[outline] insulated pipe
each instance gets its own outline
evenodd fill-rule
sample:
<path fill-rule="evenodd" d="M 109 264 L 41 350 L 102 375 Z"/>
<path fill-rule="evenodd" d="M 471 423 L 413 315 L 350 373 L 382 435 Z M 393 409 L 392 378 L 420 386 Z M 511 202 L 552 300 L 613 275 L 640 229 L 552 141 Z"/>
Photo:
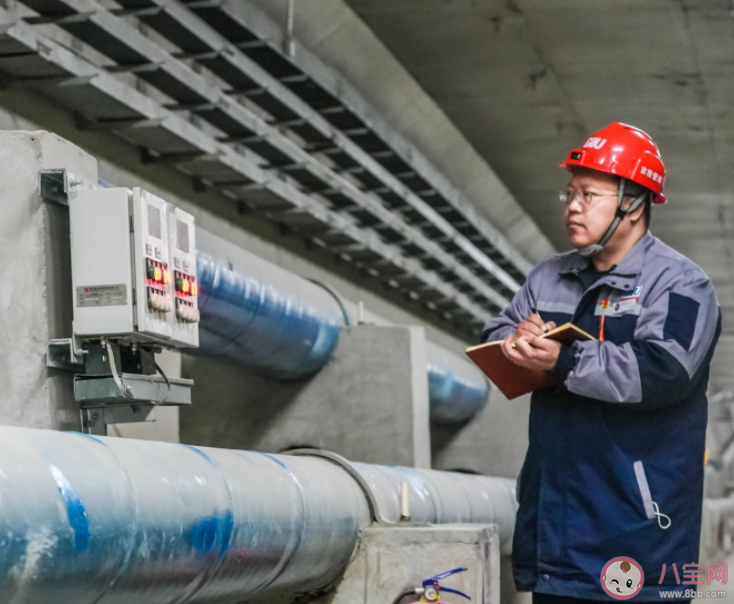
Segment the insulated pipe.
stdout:
<path fill-rule="evenodd" d="M 227 261 L 199 251 L 197 262 L 199 287 L 200 331 L 200 348 L 192 353 L 230 358 L 268 376 L 280 379 L 299 379 L 313 375 L 328 361 L 336 348 L 341 328 L 348 324 L 348 314 L 334 294 L 319 285 L 301 278 L 254 255 L 243 252 L 246 265 L 234 268 Z M 467 421 L 483 408 L 487 398 L 488 388 L 486 379 L 480 370 L 464 360 L 434 345 L 427 346 L 431 419 L 437 423 L 454 424 Z"/>
<path fill-rule="evenodd" d="M 228 262 L 199 251 L 197 258 L 197 271 L 199 286 L 199 309 L 201 313 L 199 352 L 233 359 L 268 376 L 280 379 L 299 379 L 313 375 L 329 360 L 336 346 L 344 320 L 340 304 L 328 291 L 294 275 L 252 254 L 247 254 L 246 268 L 235 270 Z"/>
<path fill-rule="evenodd" d="M 459 523 L 493 523 L 498 525 L 502 555 L 510 555 L 515 516 L 518 505 L 516 500 L 514 480 L 435 470 L 353 463 L 353 465 L 369 486 L 376 499 L 383 518 L 394 522 L 400 519 L 400 490 L 402 481 L 410 485 L 410 516 L 412 521 L 436 524 Z"/>
<path fill-rule="evenodd" d="M 3 602 L 30 604 L 71 601 L 77 604 L 186 604 L 300 594 L 323 588 L 336 580 L 349 562 L 361 530 L 372 522 L 365 487 L 385 518 L 397 518 L 401 479 L 410 483 L 411 513 L 415 519 L 436 522 L 498 522 L 505 551 L 514 525 L 515 490 L 508 480 L 432 471 L 354 464 L 363 484 L 333 462 L 314 457 L 278 455 L 101 437 L 1 426 L 0 433 L 0 587 Z"/>
<path fill-rule="evenodd" d="M 483 373 L 475 366 L 455 355 L 427 341 L 427 348 L 430 412 L 431 421 L 437 424 L 451 425 L 467 422 L 479 413 L 485 406 L 488 394 L 488 383 Z"/>

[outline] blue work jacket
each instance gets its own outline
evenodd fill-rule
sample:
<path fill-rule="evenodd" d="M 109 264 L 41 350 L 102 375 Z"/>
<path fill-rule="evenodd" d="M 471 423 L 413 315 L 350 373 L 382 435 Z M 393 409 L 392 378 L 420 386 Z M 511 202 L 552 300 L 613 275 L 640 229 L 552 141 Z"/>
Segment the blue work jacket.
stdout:
<path fill-rule="evenodd" d="M 616 267 L 605 273 L 594 273 L 592 262 L 574 251 L 554 256 L 533 268 L 507 308 L 486 323 L 481 341 L 503 339 L 536 309 L 544 321 L 571 322 L 598 339 L 602 314 L 605 340 L 586 341 L 563 347 L 553 371 L 561 385 L 532 393 L 529 423 L 529 447 L 517 482 L 518 507 L 512 554 L 514 580 L 518 590 L 611 601 L 599 582 L 603 566 L 614 557 L 627 556 L 641 564 L 646 581 L 634 600 L 658 601 L 660 589 L 681 589 L 671 568 L 674 563 L 682 580 L 682 565 L 698 562 L 702 507 L 709 365 L 721 330 L 721 311 L 709 278 L 697 265 L 647 232 Z M 668 569 L 659 585 L 664 563 Z"/>

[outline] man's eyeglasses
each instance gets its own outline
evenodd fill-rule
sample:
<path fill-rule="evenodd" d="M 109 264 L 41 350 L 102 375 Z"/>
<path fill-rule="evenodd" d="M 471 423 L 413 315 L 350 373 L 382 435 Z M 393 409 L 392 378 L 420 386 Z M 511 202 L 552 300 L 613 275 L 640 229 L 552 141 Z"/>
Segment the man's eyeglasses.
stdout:
<path fill-rule="evenodd" d="M 590 192 L 560 191 L 559 194 L 559 200 L 565 205 L 570 204 L 574 199 L 578 199 L 579 203 L 583 206 L 587 207 L 591 205 L 601 198 L 608 197 L 616 197 L 616 194 L 601 194 Z"/>

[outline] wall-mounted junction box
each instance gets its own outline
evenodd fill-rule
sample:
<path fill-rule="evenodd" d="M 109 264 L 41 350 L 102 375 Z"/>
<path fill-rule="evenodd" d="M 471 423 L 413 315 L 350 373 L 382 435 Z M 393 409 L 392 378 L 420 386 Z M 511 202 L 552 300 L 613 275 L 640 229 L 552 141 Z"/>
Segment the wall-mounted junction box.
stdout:
<path fill-rule="evenodd" d="M 169 257 L 171 264 L 171 269 L 174 306 L 172 317 L 173 331 L 172 338 L 176 345 L 198 347 L 199 341 L 198 324 L 199 320 L 198 299 L 198 285 L 196 267 L 195 225 L 193 216 L 169 204 L 167 214 L 168 224 Z"/>
<path fill-rule="evenodd" d="M 198 320 L 194 218 L 141 188 L 95 188 L 76 191 L 69 195 L 74 318 L 73 333 L 82 339 L 101 337 L 113 338 L 122 342 L 153 343 L 167 347 L 198 346 Z"/>

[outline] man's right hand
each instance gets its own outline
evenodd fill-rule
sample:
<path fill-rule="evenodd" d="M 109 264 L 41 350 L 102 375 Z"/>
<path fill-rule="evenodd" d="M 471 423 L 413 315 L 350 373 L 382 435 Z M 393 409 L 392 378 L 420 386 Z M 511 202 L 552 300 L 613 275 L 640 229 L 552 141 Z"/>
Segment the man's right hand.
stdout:
<path fill-rule="evenodd" d="M 525 336 L 531 339 L 536 336 L 540 336 L 555 328 L 556 324 L 552 321 L 545 323 L 537 313 L 534 313 L 529 316 L 518 325 L 515 335 L 515 338 Z"/>

